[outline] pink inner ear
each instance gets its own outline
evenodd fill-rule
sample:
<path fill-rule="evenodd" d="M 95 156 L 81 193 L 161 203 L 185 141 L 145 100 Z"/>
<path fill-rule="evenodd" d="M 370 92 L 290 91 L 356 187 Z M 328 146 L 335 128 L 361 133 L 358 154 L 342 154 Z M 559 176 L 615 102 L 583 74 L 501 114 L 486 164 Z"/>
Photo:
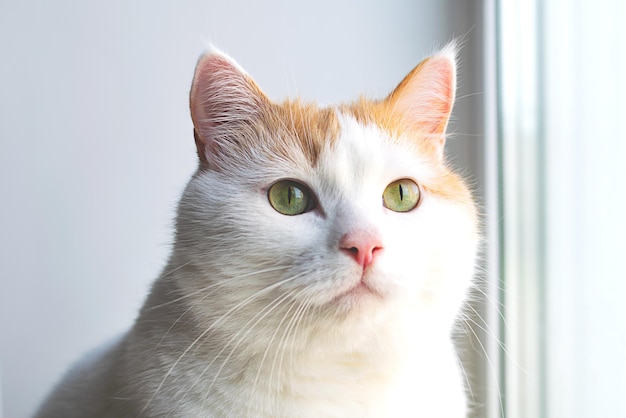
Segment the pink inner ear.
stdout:
<path fill-rule="evenodd" d="M 224 145 L 228 143 L 230 133 L 239 125 L 256 117 L 267 99 L 256 85 L 234 61 L 219 53 L 214 52 L 201 57 L 197 65 L 190 94 L 190 107 L 194 128 L 194 134 L 199 156 L 202 161 L 209 161 L 218 144 Z"/>
<path fill-rule="evenodd" d="M 453 54 L 442 54 L 427 59 L 420 64 L 410 73 L 406 77 L 388 98 L 394 114 L 398 116 L 402 125 L 417 134 L 433 141 L 442 154 L 443 150 L 445 132 L 453 104 L 455 92 L 455 64 Z"/>
<path fill-rule="evenodd" d="M 239 117 L 246 113 L 245 107 L 237 106 L 242 103 L 249 102 L 252 95 L 251 81 L 247 80 L 247 76 L 240 70 L 236 64 L 230 62 L 226 57 L 213 53 L 204 56 L 198 61 L 190 94 L 190 101 L 191 113 L 194 125 L 202 140 L 206 131 L 219 124 Z M 237 111 L 243 114 L 238 115 Z"/>

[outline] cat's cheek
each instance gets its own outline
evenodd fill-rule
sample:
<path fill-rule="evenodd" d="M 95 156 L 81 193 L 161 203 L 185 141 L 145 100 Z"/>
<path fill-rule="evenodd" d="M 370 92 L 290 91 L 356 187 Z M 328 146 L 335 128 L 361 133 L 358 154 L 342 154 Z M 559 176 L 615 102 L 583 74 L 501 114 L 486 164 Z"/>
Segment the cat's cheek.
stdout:
<path fill-rule="evenodd" d="M 429 239 L 420 241 L 415 248 L 417 252 L 415 257 L 420 266 L 416 280 L 417 292 L 421 299 L 442 309 L 446 309 L 452 312 L 456 311 L 461 303 L 473 277 L 477 238 L 476 226 L 470 212 L 466 208 L 451 204 L 446 201 L 433 199 L 425 209 L 427 217 L 432 221 L 421 224 L 420 229 Z"/>

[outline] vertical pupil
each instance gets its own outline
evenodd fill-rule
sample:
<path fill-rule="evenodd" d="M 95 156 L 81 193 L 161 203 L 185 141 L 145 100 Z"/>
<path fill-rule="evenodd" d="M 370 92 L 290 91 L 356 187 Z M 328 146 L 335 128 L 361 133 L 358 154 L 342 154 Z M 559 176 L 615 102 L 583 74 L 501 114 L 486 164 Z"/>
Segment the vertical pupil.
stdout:
<path fill-rule="evenodd" d="M 292 196 L 293 192 L 293 188 L 294 187 L 290 186 L 288 188 L 288 203 L 291 204 Z"/>
<path fill-rule="evenodd" d="M 403 189 L 401 184 L 398 185 L 399 189 L 400 200 L 402 201 L 403 199 Z"/>

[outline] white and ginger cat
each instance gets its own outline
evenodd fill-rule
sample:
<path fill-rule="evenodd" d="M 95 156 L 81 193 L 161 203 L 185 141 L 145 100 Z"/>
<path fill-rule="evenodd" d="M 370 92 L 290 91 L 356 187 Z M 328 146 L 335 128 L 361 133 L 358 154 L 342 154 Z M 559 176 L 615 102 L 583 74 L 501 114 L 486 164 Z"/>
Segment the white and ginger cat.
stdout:
<path fill-rule="evenodd" d="M 455 54 L 452 46 L 418 64 L 385 100 L 364 100 L 327 108 L 295 100 L 278 104 L 269 100 L 250 77 L 230 58 L 214 50 L 199 59 L 190 93 L 190 105 L 200 166 L 184 191 L 177 213 L 175 245 L 164 275 L 157 280 L 133 328 L 122 339 L 95 357 L 75 367 L 44 404 L 36 417 L 451 417 L 466 417 L 464 378 L 450 337 L 472 282 L 478 239 L 476 212 L 469 188 L 444 162 L 445 132 L 455 96 Z"/>

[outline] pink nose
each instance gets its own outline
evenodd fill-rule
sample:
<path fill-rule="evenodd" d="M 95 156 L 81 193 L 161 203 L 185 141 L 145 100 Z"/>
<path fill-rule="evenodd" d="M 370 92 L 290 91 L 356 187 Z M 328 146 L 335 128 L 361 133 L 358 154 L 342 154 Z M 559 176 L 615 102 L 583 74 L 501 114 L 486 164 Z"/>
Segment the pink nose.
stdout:
<path fill-rule="evenodd" d="M 383 249 L 383 246 L 380 238 L 376 234 L 361 232 L 345 234 L 340 241 L 340 249 L 348 254 L 364 269 L 368 267 L 374 260 L 375 255 Z"/>

